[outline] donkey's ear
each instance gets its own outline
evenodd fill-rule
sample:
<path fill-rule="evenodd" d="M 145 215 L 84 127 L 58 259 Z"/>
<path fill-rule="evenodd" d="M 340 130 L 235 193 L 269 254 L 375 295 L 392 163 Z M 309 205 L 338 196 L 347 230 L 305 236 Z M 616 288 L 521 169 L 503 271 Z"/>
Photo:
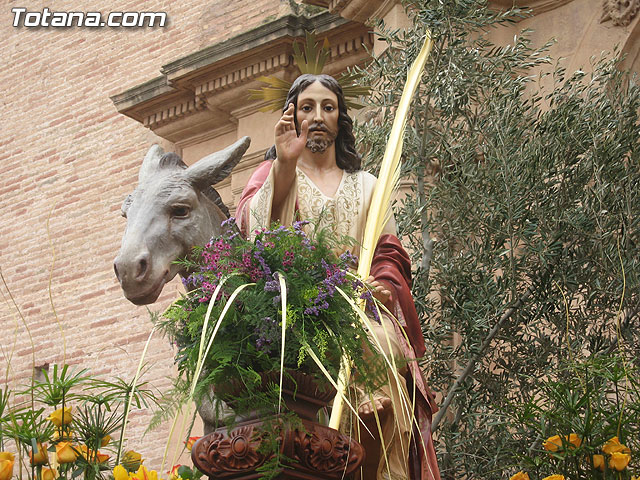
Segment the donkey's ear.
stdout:
<path fill-rule="evenodd" d="M 139 176 L 138 178 L 139 184 L 143 182 L 146 177 L 150 175 L 157 170 L 159 162 L 161 158 L 164 153 L 164 151 L 159 145 L 155 144 L 151 146 L 146 154 L 139 172 Z"/>
<path fill-rule="evenodd" d="M 219 182 L 228 176 L 240 160 L 250 145 L 250 138 L 246 135 L 232 145 L 221 151 L 209 155 L 200 160 L 188 168 L 186 172 L 187 180 L 193 185 L 200 188 L 212 185 Z"/>

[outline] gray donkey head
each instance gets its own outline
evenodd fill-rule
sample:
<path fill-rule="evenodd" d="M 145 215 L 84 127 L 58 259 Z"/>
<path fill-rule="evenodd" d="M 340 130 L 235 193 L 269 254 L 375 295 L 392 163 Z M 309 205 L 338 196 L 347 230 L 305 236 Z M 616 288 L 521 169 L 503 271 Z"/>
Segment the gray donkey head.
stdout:
<path fill-rule="evenodd" d="M 159 296 L 165 284 L 178 273 L 185 274 L 181 266 L 172 262 L 188 255 L 193 246 L 206 244 L 212 236 L 221 234 L 220 223 L 230 215 L 219 194 L 211 186 L 227 177 L 250 145 L 250 137 L 244 137 L 226 149 L 207 156 L 190 167 L 186 166 L 178 155 L 171 153 L 165 154 L 158 145 L 151 146 L 140 169 L 138 185 L 134 192 L 127 197 L 122 206 L 122 215 L 128 219 L 119 254 L 114 261 L 115 272 L 127 299 L 137 305 L 152 304 Z"/>

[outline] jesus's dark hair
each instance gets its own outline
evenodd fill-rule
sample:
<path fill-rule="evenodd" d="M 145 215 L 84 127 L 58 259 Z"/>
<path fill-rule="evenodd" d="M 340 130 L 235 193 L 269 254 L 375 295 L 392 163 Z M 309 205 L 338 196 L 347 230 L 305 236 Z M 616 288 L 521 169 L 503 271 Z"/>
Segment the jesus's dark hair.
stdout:
<path fill-rule="evenodd" d="M 353 122 L 347 112 L 347 108 L 343 92 L 341 86 L 333 77 L 323 74 L 317 75 L 305 74 L 300 76 L 295 80 L 288 93 L 283 112 L 285 111 L 290 103 L 294 103 L 294 120 L 296 125 L 296 129 L 299 135 L 299 127 L 296 114 L 298 96 L 310 85 L 317 81 L 332 92 L 336 94 L 338 101 L 338 109 L 339 113 L 338 122 L 338 134 L 335 141 L 336 155 L 336 162 L 338 167 L 350 173 L 361 169 L 362 157 L 356 150 L 355 145 L 355 138 L 353 134 Z M 265 160 L 276 159 L 276 150 L 274 144 L 265 154 Z"/>

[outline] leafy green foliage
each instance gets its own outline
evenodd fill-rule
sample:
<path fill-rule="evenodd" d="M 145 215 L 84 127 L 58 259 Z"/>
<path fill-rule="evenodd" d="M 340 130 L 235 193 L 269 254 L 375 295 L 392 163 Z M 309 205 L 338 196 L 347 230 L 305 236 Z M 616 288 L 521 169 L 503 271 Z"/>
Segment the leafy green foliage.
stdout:
<path fill-rule="evenodd" d="M 46 408 L 32 408 L 33 402 L 11 405 L 15 397 L 10 391 L 0 391 L 0 450 L 17 452 L 18 458 L 29 459 L 31 453 L 43 448 L 55 457 L 58 448 L 67 450 L 68 460 L 57 467 L 58 476 L 65 479 L 81 477 L 87 480 L 106 478 L 118 460 L 112 453 L 119 450 L 124 429 L 124 412 L 129 402 L 138 406 L 147 406 L 156 403 L 154 395 L 146 387 L 145 382 L 139 382 L 131 396 L 132 384 L 119 378 L 112 381 L 105 381 L 93 376 L 85 369 L 76 370 L 67 365 L 60 367 L 54 364 L 51 374 L 43 370 L 44 380 L 36 382 L 22 393 L 45 404 Z M 32 467 L 30 478 L 39 478 L 43 467 L 52 467 L 46 458 Z M 119 434 L 120 439 L 111 439 Z"/>
<path fill-rule="evenodd" d="M 54 427 L 44 416 L 45 409 L 41 408 L 36 410 L 26 408 L 12 412 L 10 411 L 4 420 L 1 426 L 2 432 L 2 436 L 7 439 L 16 440 L 29 449 L 33 442 L 41 443 L 46 441 L 53 435 Z"/>
<path fill-rule="evenodd" d="M 406 75 L 406 68 L 417 54 L 426 28 L 431 30 L 435 44 L 413 104 L 405 138 L 402 177 L 415 179 L 406 200 L 395 209 L 400 233 L 410 243 L 415 269 L 413 291 L 429 350 L 425 364 L 432 389 L 441 394 L 441 412 L 434 417 L 436 444 L 443 478 L 504 478 L 514 463 L 514 452 L 522 452 L 522 435 L 505 412 L 515 404 L 543 394 L 542 378 L 561 383 L 571 381 L 571 372 L 558 366 L 571 348 L 575 364 L 617 351 L 621 340 L 628 347 L 618 355 L 637 367 L 640 300 L 640 153 L 638 149 L 640 90 L 631 76 L 619 70 L 613 58 L 594 59 L 591 72 L 567 72 L 545 55 L 548 45 L 533 48 L 525 31 L 505 47 L 492 44 L 487 33 L 524 16 L 518 9 L 497 13 L 478 0 L 414 0 L 407 3 L 413 26 L 405 32 L 381 29 L 390 47 L 363 71 L 364 81 L 374 85 L 369 120 L 357 126 L 357 135 L 374 171 L 381 157 Z M 539 74 L 541 68 L 553 71 L 548 75 Z"/>
<path fill-rule="evenodd" d="M 185 262 L 193 274 L 184 282 L 191 291 L 167 310 L 157 324 L 177 348 L 175 359 L 181 376 L 176 386 L 188 387 L 193 380 L 203 336 L 208 344 L 215 330 L 216 335 L 204 363 L 204 373 L 198 381 L 197 393 L 205 396 L 213 385 L 218 393 L 231 389 L 235 410 L 255 410 L 258 402 L 271 409 L 278 404 L 278 388 L 264 389 L 262 372 L 280 372 L 281 350 L 284 350 L 284 367 L 312 375 L 325 382 L 324 378 L 308 350 L 312 350 L 335 380 L 338 376 L 341 357 L 347 354 L 363 372 L 368 371 L 380 359 L 368 358 L 366 368 L 363 359 L 363 347 L 369 340 L 355 312 L 347 300 L 338 293 L 338 288 L 357 301 L 361 294 L 371 298 L 366 286 L 348 274 L 354 258 L 348 253 L 338 258 L 330 251 L 337 239 L 330 239 L 325 231 L 314 232 L 313 241 L 302 228 L 308 222 L 297 222 L 291 227 L 275 225 L 272 229 L 258 232 L 254 240 L 243 239 L 231 227 L 223 236 L 196 250 L 195 260 Z M 282 343 L 281 277 L 286 280 L 286 342 Z M 362 374 L 362 382 L 373 388 L 375 375 Z M 236 296 L 232 309 L 227 306 L 233 294 L 245 285 L 249 285 Z M 205 318 L 208 307 L 212 312 L 205 331 Z M 220 288 L 216 301 L 211 305 L 211 296 Z M 216 331 L 216 326 L 226 308 L 226 315 Z M 175 402 L 168 402 L 167 406 L 177 406 Z M 245 391 L 241 396 L 239 386 Z"/>
<path fill-rule="evenodd" d="M 74 387 L 78 387 L 88 380 L 87 371 L 86 369 L 75 371 L 68 365 L 63 365 L 61 369 L 57 364 L 54 363 L 51 378 L 46 370 L 42 370 L 44 381 L 35 382 L 25 393 L 28 394 L 32 392 L 36 400 L 50 406 L 56 406 L 65 402 L 65 400 L 71 400 L 71 391 Z"/>
<path fill-rule="evenodd" d="M 552 473 L 557 473 L 573 479 L 629 479 L 632 475 L 628 468 L 619 472 L 609 464 L 613 451 L 631 452 L 633 458 L 640 449 L 639 435 L 640 415 L 639 378 L 637 368 L 625 363 L 619 355 L 604 355 L 598 354 L 577 363 L 562 361 L 560 379 L 550 379 L 538 380 L 539 389 L 533 397 L 528 391 L 520 401 L 514 401 L 508 410 L 514 436 L 517 440 L 514 458 L 521 470 L 529 472 L 532 477 L 541 478 Z M 562 441 L 573 436 L 579 440 L 575 446 Z M 602 465 L 594 464 L 594 456 L 602 456 Z M 561 448 L 555 449 L 548 445 L 555 442 Z M 617 441 L 622 445 L 612 450 Z"/>

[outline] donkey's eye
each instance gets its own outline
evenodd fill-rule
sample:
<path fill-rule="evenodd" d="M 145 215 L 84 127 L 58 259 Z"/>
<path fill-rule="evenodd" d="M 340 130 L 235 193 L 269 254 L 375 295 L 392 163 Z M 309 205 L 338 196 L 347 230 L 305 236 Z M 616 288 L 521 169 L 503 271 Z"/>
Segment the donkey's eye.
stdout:
<path fill-rule="evenodd" d="M 175 205 L 171 207 L 171 217 L 176 218 L 185 218 L 189 215 L 191 210 L 189 206 L 183 205 Z"/>

